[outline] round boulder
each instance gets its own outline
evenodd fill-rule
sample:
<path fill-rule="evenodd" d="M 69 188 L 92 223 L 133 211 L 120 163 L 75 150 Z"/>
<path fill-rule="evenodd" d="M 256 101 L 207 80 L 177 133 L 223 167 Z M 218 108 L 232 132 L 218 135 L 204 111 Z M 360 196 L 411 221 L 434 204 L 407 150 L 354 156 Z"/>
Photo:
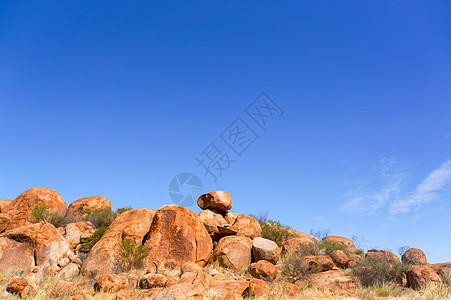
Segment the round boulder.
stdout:
<path fill-rule="evenodd" d="M 233 204 L 231 195 L 228 192 L 224 191 L 216 191 L 201 195 L 198 199 L 198 204 L 201 209 L 211 209 L 215 210 L 219 212 L 225 212 L 231 209 Z"/>
<path fill-rule="evenodd" d="M 75 222 L 82 221 L 87 215 L 89 211 L 101 211 L 105 209 L 112 210 L 112 206 L 110 201 L 106 198 L 102 196 L 93 196 L 84 198 L 75 201 L 69 205 L 66 215 L 66 218 L 71 222 Z"/>
<path fill-rule="evenodd" d="M 266 260 L 274 264 L 276 264 L 279 258 L 280 254 L 280 249 L 275 242 L 272 241 L 264 238 L 259 237 L 255 237 L 253 241 L 252 249 L 252 253 L 254 261 Z"/>
<path fill-rule="evenodd" d="M 237 270 L 241 270 L 249 266 L 252 260 L 252 256 L 251 252 L 252 246 L 252 240 L 246 237 L 242 236 L 226 236 L 219 241 L 213 252 L 212 259 L 213 262 L 218 262 L 220 266 L 231 269 Z"/>
<path fill-rule="evenodd" d="M 251 239 L 262 236 L 261 235 L 261 227 L 259 222 L 255 219 L 251 217 L 246 215 L 240 214 L 236 219 L 234 223 L 229 228 L 236 231 L 236 235 L 239 235 L 247 237 Z"/>
<path fill-rule="evenodd" d="M 412 265 L 425 265 L 427 264 L 427 260 L 426 256 L 422 250 L 415 248 L 409 248 L 402 256 L 402 262 L 403 264 Z"/>
<path fill-rule="evenodd" d="M 267 281 L 271 282 L 277 277 L 278 271 L 276 266 L 269 262 L 264 260 L 260 260 L 260 261 L 250 264 L 250 272 L 253 277 Z"/>

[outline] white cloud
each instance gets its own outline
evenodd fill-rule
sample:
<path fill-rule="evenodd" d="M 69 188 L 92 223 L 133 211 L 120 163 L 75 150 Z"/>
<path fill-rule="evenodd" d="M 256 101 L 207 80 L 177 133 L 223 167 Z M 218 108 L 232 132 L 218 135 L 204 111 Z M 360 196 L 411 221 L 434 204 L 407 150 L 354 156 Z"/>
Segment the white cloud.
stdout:
<path fill-rule="evenodd" d="M 347 195 L 351 199 L 341 206 L 341 210 L 346 211 L 365 211 L 363 212 L 371 213 L 385 206 L 389 203 L 396 200 L 401 192 L 404 185 L 405 181 L 409 174 L 407 170 L 411 167 L 407 164 L 402 162 L 395 158 L 384 158 L 379 161 L 378 167 L 375 170 L 377 174 L 376 178 L 372 180 L 373 189 L 368 189 L 367 184 L 361 184 L 359 187 L 357 192 L 353 192 Z"/>
<path fill-rule="evenodd" d="M 417 208 L 421 207 L 421 205 L 432 201 L 438 197 L 437 192 L 443 188 L 447 183 L 451 181 L 451 160 L 447 160 L 449 161 L 444 162 L 440 167 L 432 171 L 417 187 L 414 193 L 404 199 L 392 202 L 390 205 L 389 212 L 392 214 L 396 214 L 405 212 L 409 212 L 413 208 Z"/>

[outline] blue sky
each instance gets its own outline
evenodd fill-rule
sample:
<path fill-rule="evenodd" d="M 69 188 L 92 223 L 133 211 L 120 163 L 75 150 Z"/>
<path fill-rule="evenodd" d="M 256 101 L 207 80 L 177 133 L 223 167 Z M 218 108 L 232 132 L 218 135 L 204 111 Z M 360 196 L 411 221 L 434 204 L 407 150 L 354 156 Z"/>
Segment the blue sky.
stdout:
<path fill-rule="evenodd" d="M 363 236 L 368 248 L 390 249 L 396 253 L 397 247 L 407 245 L 423 249 L 431 262 L 451 261 L 451 117 L 451 5 L 449 1 L 345 1 L 289 1 L 165 2 L 135 1 L 1 1 L 0 6 L 0 158 L 0 198 L 11 199 L 31 187 L 49 187 L 57 190 L 68 203 L 85 196 L 102 195 L 110 199 L 115 207 L 127 206 L 156 208 L 172 202 L 168 194 L 168 185 L 173 177 L 184 172 L 194 173 L 202 182 L 204 191 L 224 189 L 232 194 L 234 201 L 233 211 L 240 213 L 264 213 L 300 231 L 329 228 L 334 235 Z M 239 157 L 221 140 L 221 133 L 234 129 L 239 116 L 258 137 Z M 215 182 L 196 162 L 212 141 L 232 162 Z M 267 117 L 265 132 L 244 111 L 264 90 L 283 112 L 273 111 L 273 118 Z"/>

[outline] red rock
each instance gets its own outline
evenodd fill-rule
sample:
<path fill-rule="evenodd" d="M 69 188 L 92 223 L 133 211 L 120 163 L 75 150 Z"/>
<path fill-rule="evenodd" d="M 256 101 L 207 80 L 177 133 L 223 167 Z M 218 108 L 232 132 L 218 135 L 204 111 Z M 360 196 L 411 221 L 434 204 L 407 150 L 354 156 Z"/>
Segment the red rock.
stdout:
<path fill-rule="evenodd" d="M 251 297 L 261 297 L 269 295 L 270 291 L 268 284 L 263 280 L 255 278 L 253 278 L 250 280 L 249 287 L 249 293 Z"/>
<path fill-rule="evenodd" d="M 231 225 L 235 222 L 235 221 L 239 215 L 239 214 L 231 212 L 227 212 L 224 216 L 224 218 L 230 226 Z"/>
<path fill-rule="evenodd" d="M 35 245 L 35 264 L 43 269 L 55 264 L 62 258 L 68 256 L 71 252 L 69 244 L 60 234 L 52 224 L 48 223 L 38 223 L 34 224 L 31 224 L 10 230 L 0 235 L 0 239 L 3 237 L 24 244 L 21 249 L 28 248 L 27 244 L 31 244 Z M 20 253 L 16 253 L 18 257 L 17 259 L 20 259 Z M 0 267 L 2 264 L 2 258 L 0 258 Z M 12 260 L 12 257 L 7 258 Z"/>
<path fill-rule="evenodd" d="M 402 259 L 403 264 L 412 265 L 426 265 L 427 261 L 426 256 L 422 250 L 415 248 L 410 248 L 403 254 Z"/>
<path fill-rule="evenodd" d="M 344 251 L 340 250 L 334 250 L 330 255 L 332 259 L 337 266 L 341 268 L 345 268 L 347 267 L 347 263 L 351 260 L 350 259 Z"/>
<path fill-rule="evenodd" d="M 440 275 L 450 280 L 451 280 L 451 262 L 447 262 L 449 263 L 443 263 L 431 264 L 430 266 L 434 268 L 437 272 Z"/>
<path fill-rule="evenodd" d="M 82 222 L 70 223 L 65 226 L 64 229 L 64 234 L 63 234 L 65 238 L 70 244 L 73 249 L 74 249 L 81 243 L 81 239 L 86 239 L 90 237 L 96 230 L 96 229 L 92 223 L 88 221 L 84 221 Z"/>
<path fill-rule="evenodd" d="M 300 288 L 296 285 L 291 283 L 285 283 L 283 286 L 284 293 L 288 296 L 291 297 L 293 297 L 297 295 L 301 292 Z"/>
<path fill-rule="evenodd" d="M 253 277 L 267 281 L 271 282 L 275 279 L 277 278 L 278 271 L 276 267 L 276 266 L 269 262 L 264 260 L 260 260 L 260 261 L 251 264 L 250 267 L 250 272 Z"/>
<path fill-rule="evenodd" d="M 230 229 L 233 230 L 237 231 L 237 235 L 239 235 L 247 237 L 251 239 L 253 239 L 256 237 L 261 237 L 261 227 L 258 221 L 255 219 L 249 216 L 245 215 L 239 215 L 236 219 L 234 223 L 230 226 Z"/>
<path fill-rule="evenodd" d="M 434 282 L 441 283 L 442 281 L 440 277 L 434 269 L 430 266 L 422 265 L 424 266 L 412 266 L 407 273 L 407 279 L 408 285 L 415 290 L 420 290 L 425 288 L 429 283 Z"/>
<path fill-rule="evenodd" d="M 224 299 L 228 297 L 227 299 L 235 299 L 236 296 L 242 296 L 246 294 L 249 289 L 250 283 L 246 280 L 231 280 L 227 281 L 219 281 L 212 283 L 211 290 L 215 296 L 219 299 Z"/>
<path fill-rule="evenodd" d="M 183 283 L 187 283 L 192 285 L 196 290 L 204 292 L 206 290 L 211 286 L 212 278 L 208 275 L 202 272 L 187 272 L 182 274 L 180 279 L 179 284 Z"/>
<path fill-rule="evenodd" d="M 29 224 L 35 221 L 32 212 L 35 206 L 39 204 L 45 204 L 50 212 L 63 216 L 66 214 L 66 203 L 59 193 L 54 190 L 46 188 L 33 188 L 24 192 L 11 202 L 8 206 L 4 207 L 11 219 L 10 229 L 12 229 Z"/>
<path fill-rule="evenodd" d="M 319 242 L 314 236 L 307 234 L 303 233 L 303 236 L 298 236 L 290 238 L 283 242 L 282 249 L 282 255 L 287 256 L 293 255 L 299 248 L 300 246 L 305 245 L 312 243 L 319 243 Z"/>
<path fill-rule="evenodd" d="M 195 272 L 193 273 L 199 272 L 203 272 L 202 267 L 197 264 L 194 262 L 185 262 L 181 267 L 181 272 L 182 274 L 190 272 Z"/>
<path fill-rule="evenodd" d="M 193 300 L 199 300 L 203 299 L 203 291 L 197 288 L 189 283 L 181 283 L 168 287 L 159 292 L 152 300 L 184 300 L 188 299 Z"/>
<path fill-rule="evenodd" d="M 314 288 L 328 290 L 336 294 L 346 294 L 350 297 L 350 293 L 359 285 L 356 279 L 344 272 L 347 271 L 340 269 L 333 269 L 327 271 L 311 274 L 308 278 L 308 286 Z"/>
<path fill-rule="evenodd" d="M 218 244 L 215 248 L 212 257 L 212 262 L 218 262 L 220 266 L 231 269 L 237 270 L 241 270 L 249 266 L 252 260 L 251 250 L 252 246 L 252 240 L 246 237 L 242 236 L 226 236 L 220 240 Z"/>
<path fill-rule="evenodd" d="M 111 273 L 119 267 L 123 265 L 118 250 L 119 245 L 123 240 L 127 240 L 138 243 L 141 243 L 145 236 L 149 231 L 155 214 L 155 210 L 144 208 L 126 211 L 117 216 L 116 218 L 99 241 L 94 246 L 91 250 L 81 269 L 81 274 L 90 278 L 94 278 L 99 274 L 106 274 Z"/>
<path fill-rule="evenodd" d="M 70 295 L 66 300 L 89 300 L 93 299 L 92 295 L 87 292 L 82 292 L 78 293 L 75 293 Z"/>
<path fill-rule="evenodd" d="M 0 213 L 0 233 L 1 233 L 7 230 L 10 226 L 11 222 L 11 218 L 8 214 L 4 213 Z"/>
<path fill-rule="evenodd" d="M 19 277 L 13 277 L 15 278 L 11 278 L 11 279 L 7 285 L 6 290 L 9 294 L 17 295 L 21 298 L 25 298 L 32 295 L 36 294 L 36 291 L 33 286 L 30 285 L 26 279 Z"/>
<path fill-rule="evenodd" d="M 89 211 L 101 211 L 105 209 L 112 210 L 112 206 L 110 201 L 106 198 L 102 196 L 92 196 L 80 199 L 79 199 L 70 204 L 67 210 L 66 217 L 70 222 L 77 222 L 82 221 L 87 215 Z"/>
<path fill-rule="evenodd" d="M 0 213 L 8 213 L 8 209 L 7 208 L 13 200 L 9 199 L 4 199 L 0 200 Z"/>
<path fill-rule="evenodd" d="M 264 238 L 258 237 L 257 237 L 253 239 L 252 252 L 253 257 L 254 261 L 265 260 L 270 262 L 274 264 L 276 264 L 279 258 L 281 251 L 280 249 L 275 242 L 272 241 Z"/>
<path fill-rule="evenodd" d="M 200 196 L 197 203 L 201 209 L 212 209 L 219 212 L 225 212 L 231 209 L 233 204 L 232 198 L 228 192 L 224 191 L 215 191 Z"/>
<path fill-rule="evenodd" d="M 344 246 L 346 250 L 347 250 L 353 253 L 358 250 L 355 246 L 353 241 L 347 238 L 339 236 L 327 236 L 322 239 L 325 240 L 326 240 L 331 242 L 338 243 Z"/>
<path fill-rule="evenodd" d="M 165 287 L 173 285 L 177 283 L 177 280 L 173 277 L 161 274 L 146 274 L 140 279 L 139 283 L 139 287 L 142 289 L 149 289 L 157 287 Z"/>
<path fill-rule="evenodd" d="M 155 263 L 167 268 L 179 267 L 188 261 L 192 261 L 202 266 L 206 264 L 211 255 L 213 247 L 212 239 L 205 228 L 198 215 L 192 211 L 184 207 L 176 205 L 163 205 L 156 213 L 149 233 L 145 244 L 148 248 L 147 266 L 150 267 Z"/>
<path fill-rule="evenodd" d="M 387 262 L 396 263 L 401 263 L 400 259 L 393 253 L 389 251 L 384 250 L 380 250 L 372 249 L 367 251 L 366 257 L 374 257 L 381 261 L 382 262 L 389 263 Z"/>
<path fill-rule="evenodd" d="M 314 256 L 310 255 L 308 256 L 304 256 L 300 258 L 299 257 L 298 263 L 303 266 L 307 267 L 311 270 L 315 272 L 320 272 L 330 270 L 334 267 L 334 263 L 331 257 L 327 256 L 328 255 L 318 256 Z"/>
<path fill-rule="evenodd" d="M 94 286 L 94 290 L 97 292 L 103 291 L 104 292 L 116 292 L 125 289 L 127 286 L 128 281 L 126 277 L 114 274 L 104 274 L 99 277 L 96 282 Z"/>
<path fill-rule="evenodd" d="M 6 275 L 14 273 L 17 269 L 28 270 L 32 268 L 35 264 L 34 257 L 34 250 L 33 246 L 29 243 L 23 243 L 3 237 L 0 237 L 0 269 L 2 274 Z"/>
<path fill-rule="evenodd" d="M 222 226 L 227 225 L 229 224 L 227 222 L 222 215 L 218 213 L 208 209 L 206 210 L 199 212 L 199 216 L 202 222 L 213 240 L 218 240 L 222 236 L 221 235 L 219 231 L 218 226 Z"/>

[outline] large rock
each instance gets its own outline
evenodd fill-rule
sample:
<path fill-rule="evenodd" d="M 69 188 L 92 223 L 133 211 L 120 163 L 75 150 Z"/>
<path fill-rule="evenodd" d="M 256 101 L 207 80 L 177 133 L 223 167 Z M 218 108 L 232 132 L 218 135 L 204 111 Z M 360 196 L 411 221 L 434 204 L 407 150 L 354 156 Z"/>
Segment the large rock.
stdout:
<path fill-rule="evenodd" d="M 252 250 L 253 259 L 254 261 L 265 260 L 270 262 L 274 264 L 276 264 L 279 258 L 280 254 L 280 249 L 275 242 L 272 241 L 264 238 L 259 237 L 255 237 L 253 241 Z"/>
<path fill-rule="evenodd" d="M 334 267 L 334 263 L 331 257 L 330 257 L 326 255 L 321 256 L 317 256 L 307 255 L 309 256 L 304 256 L 298 259 L 297 263 L 301 266 L 306 267 L 309 271 L 316 272 L 321 272 L 330 270 Z"/>
<path fill-rule="evenodd" d="M 157 287 L 167 287 L 173 285 L 177 283 L 177 279 L 173 277 L 167 275 L 161 274 L 145 274 L 139 281 L 139 287 L 142 289 L 149 289 Z"/>
<path fill-rule="evenodd" d="M 426 256 L 422 250 L 415 248 L 409 248 L 402 256 L 402 260 L 403 264 L 412 265 L 426 265 L 427 261 Z"/>
<path fill-rule="evenodd" d="M 123 212 L 116 218 L 99 241 L 94 246 L 91 250 L 81 269 L 81 274 L 88 277 L 93 278 L 100 274 L 105 274 L 114 272 L 121 266 L 123 265 L 118 250 L 120 243 L 124 240 L 128 240 L 137 243 L 141 243 L 150 229 L 155 213 L 152 209 L 143 208 L 141 209 L 135 209 Z"/>
<path fill-rule="evenodd" d="M 430 266 L 423 265 L 421 266 L 412 266 L 407 273 L 407 277 L 408 285 L 412 288 L 416 290 L 420 290 L 425 288 L 429 284 L 433 282 L 437 283 L 441 283 L 442 281 L 436 270 Z"/>
<path fill-rule="evenodd" d="M 249 216 L 240 214 L 235 221 L 230 227 L 231 230 L 236 230 L 237 234 L 243 236 L 253 239 L 256 237 L 261 237 L 261 227 L 259 222 L 255 219 Z"/>
<path fill-rule="evenodd" d="M 61 259 L 68 256 L 73 252 L 71 252 L 69 243 L 64 239 L 56 228 L 51 223 L 37 223 L 35 224 L 31 224 L 10 230 L 0 235 L 0 238 L 6 238 L 24 245 L 21 246 L 15 243 L 15 246 L 21 247 L 28 253 L 31 245 L 33 249 L 33 254 L 35 258 L 35 265 L 43 269 L 55 264 Z M 18 252 L 13 250 L 10 254 L 14 253 L 16 255 L 8 257 L 8 259 L 15 260 L 20 260 L 23 256 Z M 0 259 L 0 267 L 2 264 L 3 259 Z"/>
<path fill-rule="evenodd" d="M 252 297 L 263 297 L 269 295 L 270 291 L 268 284 L 263 280 L 262 279 L 252 278 L 249 283 L 249 295 Z"/>
<path fill-rule="evenodd" d="M 94 290 L 97 292 L 116 292 L 125 289 L 127 286 L 128 280 L 126 277 L 114 274 L 104 274 L 99 277 L 96 282 L 94 286 Z"/>
<path fill-rule="evenodd" d="M 447 262 L 449 263 L 443 263 L 431 264 L 430 266 L 434 268 L 437 272 L 440 275 L 445 278 L 449 280 L 451 280 L 451 262 Z"/>
<path fill-rule="evenodd" d="M 372 257 L 376 258 L 380 261 L 386 263 L 401 263 L 400 259 L 393 253 L 389 251 L 383 250 L 371 249 L 366 253 L 366 257 Z"/>
<path fill-rule="evenodd" d="M 349 251 L 353 253 L 358 250 L 355 246 L 354 242 L 351 240 L 347 238 L 339 236 L 327 236 L 323 238 L 323 241 L 329 241 L 331 242 L 340 244 L 344 246 L 345 250 Z"/>
<path fill-rule="evenodd" d="M 213 240 L 218 240 L 221 236 L 218 226 L 225 226 L 229 224 L 227 222 L 222 215 L 214 211 L 207 209 L 207 210 L 200 211 L 199 216 L 202 222 Z"/>
<path fill-rule="evenodd" d="M 278 271 L 276 266 L 269 262 L 264 260 L 258 260 L 260 261 L 251 264 L 250 267 L 250 272 L 253 277 L 267 281 L 271 282 L 277 277 Z"/>
<path fill-rule="evenodd" d="M 87 215 L 88 211 L 100 211 L 106 209 L 112 210 L 112 206 L 110 201 L 106 198 L 102 196 L 92 196 L 80 199 L 79 199 L 70 204 L 67 210 L 66 217 L 70 222 L 75 222 L 82 221 Z"/>
<path fill-rule="evenodd" d="M 6 230 L 10 227 L 11 222 L 11 218 L 8 214 L 4 213 L 0 213 L 0 233 L 4 232 Z"/>
<path fill-rule="evenodd" d="M 191 261 L 203 266 L 207 263 L 212 253 L 213 245 L 211 237 L 197 214 L 190 210 L 184 207 L 176 205 L 163 205 L 156 213 L 149 233 L 145 244 L 148 248 L 147 266 L 151 267 L 155 264 L 168 268 L 179 267 L 186 262 Z"/>
<path fill-rule="evenodd" d="M 319 241 L 314 236 L 304 233 L 300 234 L 300 232 L 294 237 L 290 238 L 284 242 L 283 241 L 282 248 L 282 255 L 286 256 L 290 256 L 292 255 L 299 250 L 300 247 L 307 247 L 309 244 L 314 243 L 319 243 Z"/>
<path fill-rule="evenodd" d="M 233 204 L 231 195 L 228 192 L 224 191 L 214 191 L 200 196 L 197 203 L 201 209 L 212 209 L 219 212 L 225 212 L 231 209 Z"/>
<path fill-rule="evenodd" d="M 346 268 L 350 259 L 346 253 L 344 251 L 340 250 L 335 250 L 330 253 L 330 256 L 336 265 L 338 267 L 342 268 Z"/>
<path fill-rule="evenodd" d="M 25 243 L 3 237 L 0 237 L 0 272 L 5 275 L 11 274 L 17 271 L 23 270 L 24 271 L 31 269 L 35 265 L 34 252 L 34 246 L 30 243 Z"/>
<path fill-rule="evenodd" d="M 252 240 L 246 237 L 242 236 L 226 236 L 220 240 L 214 250 L 212 257 L 212 262 L 218 262 L 220 266 L 231 269 L 237 270 L 241 270 L 249 266 L 252 260 L 252 256 L 251 252 L 252 246 Z"/>
<path fill-rule="evenodd" d="M 9 294 L 17 295 L 21 298 L 26 298 L 35 294 L 36 294 L 36 291 L 33 286 L 28 283 L 26 279 L 19 277 L 15 277 L 11 279 L 7 285 L 6 290 Z"/>
<path fill-rule="evenodd" d="M 65 238 L 70 244 L 73 249 L 74 249 L 81 243 L 81 239 L 86 239 L 90 237 L 96 230 L 96 229 L 92 223 L 88 221 L 84 221 L 82 222 L 70 223 L 65 226 L 63 231 L 63 235 Z"/>
<path fill-rule="evenodd" d="M 13 200 L 11 199 L 3 199 L 1 200 L 0 201 L 0 213 L 8 213 L 8 207 Z"/>
<path fill-rule="evenodd" d="M 52 189 L 46 188 L 33 188 L 24 192 L 11 202 L 8 206 L 4 207 L 11 219 L 11 223 L 8 229 L 12 229 L 29 224 L 35 221 L 32 212 L 35 206 L 39 204 L 45 204 L 50 212 L 63 216 L 66 214 L 67 207 L 65 202 L 59 193 Z"/>

